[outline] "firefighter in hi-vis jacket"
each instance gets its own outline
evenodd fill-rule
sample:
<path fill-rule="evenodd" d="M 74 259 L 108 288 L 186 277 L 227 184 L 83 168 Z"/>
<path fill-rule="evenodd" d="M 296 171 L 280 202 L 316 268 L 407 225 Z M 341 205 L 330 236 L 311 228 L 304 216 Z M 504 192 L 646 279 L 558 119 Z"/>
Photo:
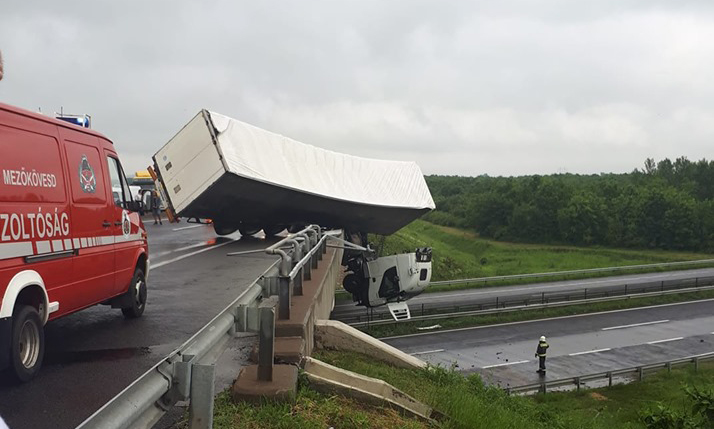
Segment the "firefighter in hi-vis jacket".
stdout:
<path fill-rule="evenodd" d="M 545 336 L 541 336 L 536 351 L 535 356 L 539 358 L 539 368 L 536 372 L 544 374 L 546 371 L 545 363 L 546 359 L 546 352 L 549 346 L 547 342 Z"/>

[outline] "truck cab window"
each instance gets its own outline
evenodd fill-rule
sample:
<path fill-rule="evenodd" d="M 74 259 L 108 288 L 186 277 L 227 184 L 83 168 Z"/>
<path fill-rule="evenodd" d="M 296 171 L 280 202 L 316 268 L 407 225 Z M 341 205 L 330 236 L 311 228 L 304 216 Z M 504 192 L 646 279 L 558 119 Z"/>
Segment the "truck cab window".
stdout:
<path fill-rule="evenodd" d="M 111 182 L 112 197 L 116 205 L 123 208 L 128 208 L 129 204 L 128 203 L 132 201 L 132 196 L 124 175 L 120 164 L 118 160 L 109 156 L 107 157 Z"/>

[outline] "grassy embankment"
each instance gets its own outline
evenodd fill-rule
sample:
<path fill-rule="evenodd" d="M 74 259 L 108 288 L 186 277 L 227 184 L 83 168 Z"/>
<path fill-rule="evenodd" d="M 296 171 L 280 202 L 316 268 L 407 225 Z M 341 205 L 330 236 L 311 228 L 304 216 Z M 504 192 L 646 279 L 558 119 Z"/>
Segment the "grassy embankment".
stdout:
<path fill-rule="evenodd" d="M 295 405 L 266 403 L 258 407 L 247 404 L 232 404 L 225 393 L 220 396 L 216 403 L 214 428 L 427 428 L 432 427 L 447 428 L 581 428 L 585 429 L 646 428 L 641 416 L 661 403 L 670 411 L 679 415 L 688 413 L 691 405 L 684 392 L 682 385 L 711 386 L 714 381 L 714 366 L 701 364 L 700 371 L 695 373 L 691 368 L 675 370 L 670 374 L 665 371 L 646 378 L 644 382 L 588 391 L 565 393 L 550 393 L 544 396 L 525 397 L 509 396 L 499 388 L 484 386 L 477 374 L 466 377 L 447 369 L 415 370 L 400 369 L 354 353 L 319 351 L 317 357 L 334 365 L 369 376 L 382 379 L 449 416 L 447 420 L 435 425 L 431 425 L 403 418 L 390 410 L 362 405 L 355 401 L 337 396 L 322 395 L 311 390 L 303 381 L 297 401 Z"/>
<path fill-rule="evenodd" d="M 711 259 L 714 255 L 697 253 L 650 250 L 628 250 L 593 247 L 585 248 L 561 246 L 508 243 L 481 239 L 471 232 L 436 225 L 418 220 L 384 240 L 383 254 L 392 254 L 417 247 L 430 246 L 434 249 L 433 263 L 434 271 L 433 279 L 487 277 L 501 275 L 573 270 L 604 267 L 649 264 L 679 261 Z M 370 334 L 377 337 L 408 334 L 419 332 L 418 328 L 438 323 L 442 329 L 448 329 L 537 319 L 639 307 L 701 299 L 714 298 L 714 291 L 697 292 L 578 305 L 478 316 L 471 316 L 422 322 L 402 322 L 392 325 L 374 326 L 367 329 Z M 430 287 L 428 291 L 449 290 L 478 287 L 483 284 Z M 587 274 L 576 277 L 571 275 L 567 278 L 587 278 L 606 274 Z M 632 273 L 658 270 L 657 269 L 626 271 Z M 379 244 L 379 237 L 373 237 L 375 243 Z M 493 286 L 498 284 L 491 282 L 487 286 Z M 692 266 L 683 266 L 679 268 L 692 268 Z M 542 279 L 524 281 L 544 281 Z"/>
<path fill-rule="evenodd" d="M 714 255 L 701 253 L 652 250 L 630 250 L 595 247 L 582 247 L 530 244 L 501 242 L 479 238 L 474 232 L 435 225 L 422 220 L 417 220 L 384 240 L 382 254 L 389 254 L 411 251 L 415 248 L 429 246 L 433 248 L 433 281 L 561 271 L 694 260 L 714 259 Z M 429 291 L 450 290 L 475 287 L 474 284 L 442 287 L 431 287 Z M 569 275 L 569 279 L 594 277 L 604 274 L 586 274 L 577 276 Z M 381 242 L 381 237 L 373 236 L 369 238 L 378 246 Z M 528 281 L 543 282 L 542 278 Z M 640 270 L 626 273 L 644 272 Z M 497 285 L 490 282 L 489 286 Z"/>

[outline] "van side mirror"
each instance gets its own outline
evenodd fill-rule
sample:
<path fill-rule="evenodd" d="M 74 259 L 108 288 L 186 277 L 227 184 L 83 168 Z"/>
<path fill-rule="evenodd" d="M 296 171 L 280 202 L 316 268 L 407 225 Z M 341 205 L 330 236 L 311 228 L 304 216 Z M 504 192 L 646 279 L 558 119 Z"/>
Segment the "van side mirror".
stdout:
<path fill-rule="evenodd" d="M 144 208 L 144 204 L 143 201 L 127 201 L 125 204 L 126 209 L 133 212 L 142 212 Z"/>

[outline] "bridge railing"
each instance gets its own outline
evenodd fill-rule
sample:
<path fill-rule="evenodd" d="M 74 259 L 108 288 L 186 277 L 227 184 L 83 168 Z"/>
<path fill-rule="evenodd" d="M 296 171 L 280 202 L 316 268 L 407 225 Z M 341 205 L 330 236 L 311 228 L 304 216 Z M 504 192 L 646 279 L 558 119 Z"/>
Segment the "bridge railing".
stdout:
<path fill-rule="evenodd" d="M 614 377 L 635 377 L 637 381 L 642 381 L 648 373 L 657 372 L 664 369 L 671 371 L 673 367 L 691 364 L 694 365 L 694 369 L 698 371 L 700 362 L 714 360 L 714 352 L 710 352 L 702 354 L 644 365 L 609 371 L 589 374 L 552 380 L 543 380 L 537 383 L 518 386 L 511 386 L 505 390 L 510 394 L 535 392 L 546 393 L 548 389 L 574 386 L 579 391 L 585 384 L 583 383 L 601 380 L 607 380 L 608 386 L 612 386 Z"/>
<path fill-rule="evenodd" d="M 302 280 L 310 278 L 311 272 L 326 250 L 326 241 L 331 234 L 321 232 L 320 227 L 312 225 L 280 241 L 265 251 L 270 254 L 280 255 L 280 259 L 272 265 L 236 299 L 188 340 L 155 365 L 77 427 L 81 429 L 97 428 L 106 429 L 151 428 L 177 401 L 189 401 L 189 428 L 195 429 L 212 427 L 215 364 L 236 332 L 254 332 L 259 334 L 262 353 L 259 357 L 262 375 L 267 377 L 272 368 L 272 356 L 268 356 L 273 349 L 274 335 L 274 312 L 277 305 L 279 318 L 289 317 L 291 295 L 302 292 Z"/>

